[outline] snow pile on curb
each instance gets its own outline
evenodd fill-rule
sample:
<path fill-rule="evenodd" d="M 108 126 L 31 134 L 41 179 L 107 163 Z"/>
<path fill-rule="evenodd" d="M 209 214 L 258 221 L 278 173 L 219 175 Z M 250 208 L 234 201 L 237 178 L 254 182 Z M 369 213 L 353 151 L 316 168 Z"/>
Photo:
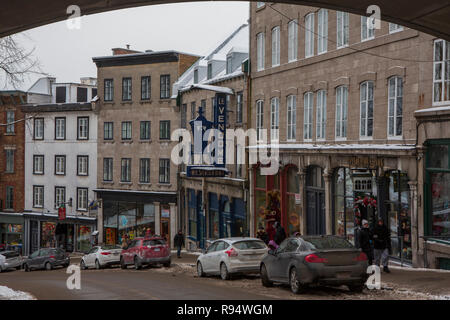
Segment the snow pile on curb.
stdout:
<path fill-rule="evenodd" d="M 406 289 L 400 289 L 396 291 L 398 291 L 402 294 L 423 298 L 429 300 L 449 300 L 450 302 L 450 295 L 435 295 L 427 293 L 418 292 L 414 292 Z"/>
<path fill-rule="evenodd" d="M 442 273 L 450 273 L 450 270 L 439 269 L 421 268 L 402 267 L 400 266 L 391 266 L 390 264 L 389 268 L 401 270 L 406 271 L 420 271 Z"/>
<path fill-rule="evenodd" d="M 0 286 L 0 300 L 37 300 L 31 294 L 21 291 L 16 291 L 9 288 L 5 286 Z"/>

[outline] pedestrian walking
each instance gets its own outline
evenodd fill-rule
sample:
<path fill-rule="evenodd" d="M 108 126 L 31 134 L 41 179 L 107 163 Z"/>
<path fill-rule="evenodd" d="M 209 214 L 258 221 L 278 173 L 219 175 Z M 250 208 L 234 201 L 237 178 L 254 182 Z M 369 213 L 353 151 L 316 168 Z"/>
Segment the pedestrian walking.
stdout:
<path fill-rule="evenodd" d="M 371 242 L 372 235 L 369 229 L 369 224 L 367 220 L 363 219 L 362 222 L 362 227 L 359 231 L 359 245 L 363 252 L 367 255 L 368 259 L 369 265 L 372 265 L 373 261 L 373 254 Z"/>
<path fill-rule="evenodd" d="M 174 245 L 176 246 L 177 250 L 177 257 L 180 258 L 181 258 L 181 249 L 185 244 L 184 236 L 181 229 L 179 229 L 178 233 L 175 235 L 174 240 Z"/>
<path fill-rule="evenodd" d="M 383 272 L 389 273 L 390 271 L 388 267 L 389 254 L 391 254 L 391 242 L 389 229 L 387 227 L 384 223 L 383 219 L 379 219 L 378 222 L 373 231 L 374 255 L 375 264 L 380 267 L 380 261 L 383 266 Z"/>
<path fill-rule="evenodd" d="M 278 248 L 279 247 L 274 240 L 270 240 L 268 244 L 269 249 L 273 251 L 274 253 Z"/>
<path fill-rule="evenodd" d="M 269 237 L 266 231 L 265 231 L 264 227 L 260 226 L 258 231 L 257 234 L 257 238 L 262 240 L 267 245 L 269 242 Z"/>
<path fill-rule="evenodd" d="M 128 246 L 128 244 L 127 235 L 125 235 L 122 237 L 121 248 L 124 249 Z"/>
<path fill-rule="evenodd" d="M 286 233 L 284 229 L 278 221 L 277 220 L 274 224 L 275 230 L 276 230 L 275 237 L 274 239 L 278 246 L 279 245 L 286 239 Z"/>

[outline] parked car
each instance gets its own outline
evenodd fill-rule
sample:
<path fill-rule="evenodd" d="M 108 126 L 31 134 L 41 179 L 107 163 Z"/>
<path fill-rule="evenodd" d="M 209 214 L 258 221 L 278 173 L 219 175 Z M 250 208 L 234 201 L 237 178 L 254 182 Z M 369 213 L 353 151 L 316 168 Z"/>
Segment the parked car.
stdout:
<path fill-rule="evenodd" d="M 18 252 L 14 251 L 4 251 L 0 252 L 0 273 L 9 269 L 15 269 L 20 270 L 22 265 L 22 258 Z"/>
<path fill-rule="evenodd" d="M 95 267 L 96 269 L 100 269 L 106 266 L 115 265 L 120 265 L 120 254 L 122 250 L 120 246 L 116 245 L 103 245 L 101 246 L 95 246 L 85 255 L 81 258 L 80 265 L 81 269 L 86 269 L 90 267 Z"/>
<path fill-rule="evenodd" d="M 199 256 L 197 260 L 197 273 L 200 278 L 206 275 L 220 275 L 223 280 L 229 280 L 233 274 L 258 273 L 259 271 L 261 260 L 268 251 L 268 248 L 264 242 L 257 238 L 241 237 L 220 239 L 213 242 L 204 253 Z"/>
<path fill-rule="evenodd" d="M 356 249 L 351 243 L 344 239 L 336 236 L 303 236 L 301 237 L 293 237 L 285 239 L 276 251 L 270 251 L 262 260 L 260 267 L 260 272 L 262 284 L 267 287 L 273 286 L 273 282 L 289 284 L 293 293 L 299 293 L 305 289 L 309 284 L 328 285 L 347 285 L 351 291 L 361 292 L 363 289 L 368 276 L 367 271 L 368 264 L 367 257 L 360 249 Z"/>
<path fill-rule="evenodd" d="M 122 269 L 126 269 L 128 265 L 134 265 L 135 269 L 141 269 L 143 265 L 162 264 L 166 267 L 170 267 L 171 261 L 171 252 L 166 240 L 161 237 L 146 237 L 144 238 L 137 238 L 131 241 L 127 247 L 123 249 L 120 255 L 120 264 Z"/>
<path fill-rule="evenodd" d="M 23 266 L 26 271 L 30 271 L 34 269 L 43 269 L 50 270 L 58 266 L 67 267 L 70 263 L 70 258 L 68 254 L 62 249 L 58 248 L 41 248 L 30 255 L 24 262 Z"/>

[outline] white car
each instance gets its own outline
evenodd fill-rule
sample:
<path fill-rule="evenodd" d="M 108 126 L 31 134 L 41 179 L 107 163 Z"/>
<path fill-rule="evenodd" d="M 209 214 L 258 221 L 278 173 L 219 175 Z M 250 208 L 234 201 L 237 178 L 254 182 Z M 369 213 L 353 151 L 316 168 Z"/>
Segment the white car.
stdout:
<path fill-rule="evenodd" d="M 120 246 L 116 245 L 103 245 L 101 246 L 95 246 L 85 255 L 81 258 L 80 265 L 81 269 L 86 269 L 90 267 L 95 267 L 96 269 L 100 269 L 106 266 L 113 265 L 120 265 L 120 254 L 122 250 Z"/>
<path fill-rule="evenodd" d="M 0 252 L 0 272 L 10 269 L 15 269 L 20 270 L 23 262 L 22 258 L 18 252 L 14 251 L 4 251 Z"/>
<path fill-rule="evenodd" d="M 220 275 L 224 281 L 230 279 L 231 274 L 254 273 L 259 273 L 260 263 L 264 255 L 268 253 L 268 248 L 262 240 L 256 238 L 242 237 L 230 238 L 220 239 L 213 242 L 204 253 L 199 256 L 197 260 L 197 273 L 200 278 L 206 275 Z"/>

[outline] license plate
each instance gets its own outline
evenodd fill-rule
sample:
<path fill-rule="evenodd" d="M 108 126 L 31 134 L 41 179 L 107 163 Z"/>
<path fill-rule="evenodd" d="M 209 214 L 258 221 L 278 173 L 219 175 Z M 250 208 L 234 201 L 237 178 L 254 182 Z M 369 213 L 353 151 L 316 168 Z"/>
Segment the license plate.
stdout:
<path fill-rule="evenodd" d="M 119 253 L 117 252 L 112 254 L 115 256 L 119 255 Z"/>
<path fill-rule="evenodd" d="M 159 250 L 160 252 L 160 248 L 154 248 L 154 251 L 158 252 Z"/>
<path fill-rule="evenodd" d="M 341 272 L 336 274 L 336 278 L 341 279 L 349 278 L 351 275 L 351 273 L 349 272 Z"/>

